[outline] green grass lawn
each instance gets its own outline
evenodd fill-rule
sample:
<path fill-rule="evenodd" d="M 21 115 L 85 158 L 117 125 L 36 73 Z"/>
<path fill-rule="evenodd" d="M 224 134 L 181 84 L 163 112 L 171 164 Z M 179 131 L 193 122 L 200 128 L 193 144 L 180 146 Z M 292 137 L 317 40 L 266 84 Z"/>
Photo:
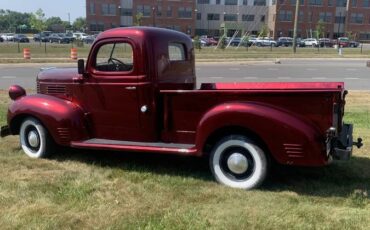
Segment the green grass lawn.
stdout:
<path fill-rule="evenodd" d="M 343 55 L 339 57 L 337 49 L 332 48 L 320 48 L 320 49 L 308 47 L 301 48 L 297 48 L 297 53 L 293 54 L 291 47 L 252 47 L 248 48 L 242 47 L 238 48 L 232 47 L 224 50 L 218 49 L 216 50 L 212 47 L 206 47 L 195 51 L 197 61 L 206 61 L 204 60 L 218 61 L 235 60 L 254 59 L 262 60 L 268 58 L 351 58 L 368 58 L 370 54 L 370 49 L 352 48 L 343 48 Z M 0 63 L 46 62 L 72 62 L 70 55 L 71 44 L 64 44 L 46 43 L 46 53 L 45 50 L 45 43 L 20 43 L 19 49 L 18 53 L 18 44 L 9 42 L 11 43 L 0 43 Z M 85 45 L 82 47 L 78 47 L 78 58 L 87 58 L 91 45 Z M 31 52 L 31 60 L 23 60 L 23 48 L 30 48 Z"/>
<path fill-rule="evenodd" d="M 354 151 L 354 157 L 348 162 L 337 162 L 325 168 L 294 168 L 278 167 L 259 190 L 247 191 L 228 188 L 215 183 L 208 168 L 206 161 L 198 159 L 144 154 L 78 150 L 64 150 L 50 159 L 34 160 L 27 157 L 20 149 L 17 136 L 0 139 L 0 229 L 164 229 L 345 229 L 369 229 L 370 215 L 370 92 L 353 91 L 348 95 L 345 120 L 355 123 L 355 135 L 363 136 L 365 145 L 362 149 Z M 0 91 L 0 124 L 4 124 L 8 100 L 5 91 Z"/>

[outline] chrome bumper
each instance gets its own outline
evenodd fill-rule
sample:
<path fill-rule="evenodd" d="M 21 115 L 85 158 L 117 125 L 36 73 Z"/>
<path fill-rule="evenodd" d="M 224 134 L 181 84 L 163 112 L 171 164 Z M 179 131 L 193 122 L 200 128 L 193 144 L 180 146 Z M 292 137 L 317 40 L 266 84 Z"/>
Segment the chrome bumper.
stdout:
<path fill-rule="evenodd" d="M 362 139 L 358 137 L 357 142 L 353 142 L 353 125 L 351 124 L 343 124 L 342 130 L 337 137 L 334 137 L 331 142 L 332 144 L 331 154 L 334 159 L 337 160 L 349 160 L 352 154 L 353 146 L 357 146 L 359 148 L 363 145 L 362 143 Z"/>
<path fill-rule="evenodd" d="M 0 130 L 0 136 L 3 137 L 10 135 L 11 135 L 10 129 L 9 126 L 2 126 Z"/>

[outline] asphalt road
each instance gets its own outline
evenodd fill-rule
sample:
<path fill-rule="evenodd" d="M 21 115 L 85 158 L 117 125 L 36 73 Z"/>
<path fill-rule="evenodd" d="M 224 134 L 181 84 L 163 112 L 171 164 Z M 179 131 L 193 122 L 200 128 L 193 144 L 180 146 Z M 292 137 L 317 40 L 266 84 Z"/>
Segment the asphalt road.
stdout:
<path fill-rule="evenodd" d="M 279 65 L 272 61 L 257 62 L 227 63 L 198 63 L 196 67 L 198 86 L 202 83 L 207 82 L 290 82 L 301 82 L 305 81 L 310 82 L 315 81 L 344 81 L 347 89 L 352 90 L 370 90 L 370 68 L 366 67 L 366 60 L 350 60 L 346 59 L 328 60 L 313 60 L 291 59 L 287 60 L 283 59 Z M 0 89 L 6 89 L 13 84 L 18 84 L 28 89 L 35 89 L 35 79 L 41 67 L 52 66 L 66 67 L 64 66 L 74 66 L 69 64 L 31 64 L 29 65 L 23 64 L 5 65 L 0 65 Z"/>

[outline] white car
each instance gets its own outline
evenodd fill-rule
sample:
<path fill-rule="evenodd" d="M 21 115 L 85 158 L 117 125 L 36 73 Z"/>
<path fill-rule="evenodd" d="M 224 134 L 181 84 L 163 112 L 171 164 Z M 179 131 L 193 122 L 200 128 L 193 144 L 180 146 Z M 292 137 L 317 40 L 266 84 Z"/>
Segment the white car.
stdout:
<path fill-rule="evenodd" d="M 276 47 L 277 45 L 276 41 L 272 38 L 266 37 L 260 37 L 258 38 L 254 41 L 254 44 L 257 46 L 272 46 Z"/>
<path fill-rule="evenodd" d="M 318 42 L 317 39 L 313 38 L 308 38 L 304 39 L 300 42 L 302 42 L 306 45 L 304 46 L 311 46 L 316 47 L 318 46 Z"/>
<path fill-rule="evenodd" d="M 73 33 L 73 37 L 74 39 L 83 40 L 89 36 L 90 35 L 88 35 L 85 33 L 79 32 L 75 32 L 77 33 Z"/>
<path fill-rule="evenodd" d="M 14 35 L 16 34 L 13 33 L 6 33 L 8 34 L 4 34 L 0 37 L 2 37 L 4 41 L 12 41 L 14 39 Z"/>

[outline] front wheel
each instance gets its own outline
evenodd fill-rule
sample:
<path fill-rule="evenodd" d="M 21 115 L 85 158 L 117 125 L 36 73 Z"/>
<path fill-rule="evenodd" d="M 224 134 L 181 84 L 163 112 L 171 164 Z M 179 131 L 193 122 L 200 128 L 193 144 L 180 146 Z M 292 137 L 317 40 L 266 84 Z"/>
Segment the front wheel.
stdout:
<path fill-rule="evenodd" d="M 30 117 L 25 119 L 21 125 L 19 135 L 21 147 L 26 154 L 27 155 L 32 158 L 44 158 L 48 156 L 53 150 L 54 152 L 55 145 L 53 140 L 44 126 L 35 118 Z"/>
<path fill-rule="evenodd" d="M 238 135 L 231 135 L 222 139 L 216 144 L 211 153 L 209 161 L 211 170 L 216 180 L 220 183 L 227 186 L 235 188 L 246 189 L 246 190 L 255 188 L 262 184 L 266 176 L 268 164 L 265 152 L 259 146 L 249 139 L 244 136 Z"/>

